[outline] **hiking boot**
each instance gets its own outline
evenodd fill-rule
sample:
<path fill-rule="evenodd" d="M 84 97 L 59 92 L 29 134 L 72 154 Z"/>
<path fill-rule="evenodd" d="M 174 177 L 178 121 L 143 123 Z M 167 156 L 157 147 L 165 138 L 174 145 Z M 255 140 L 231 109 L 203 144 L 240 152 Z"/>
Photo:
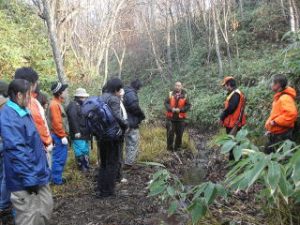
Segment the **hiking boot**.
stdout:
<path fill-rule="evenodd" d="M 116 197 L 115 193 L 114 192 L 110 193 L 96 192 L 95 196 L 97 199 L 101 199 L 112 198 Z"/>
<path fill-rule="evenodd" d="M 12 208 L 11 207 L 3 210 L 0 210 L 0 224 L 3 225 L 14 225 L 14 220 Z"/>

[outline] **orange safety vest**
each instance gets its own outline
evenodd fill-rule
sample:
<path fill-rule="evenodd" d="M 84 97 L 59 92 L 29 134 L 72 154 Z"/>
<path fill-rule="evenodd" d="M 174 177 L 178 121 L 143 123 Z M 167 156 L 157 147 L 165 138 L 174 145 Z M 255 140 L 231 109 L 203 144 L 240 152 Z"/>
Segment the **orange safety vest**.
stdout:
<path fill-rule="evenodd" d="M 184 108 L 186 104 L 187 99 L 186 96 L 183 98 L 179 98 L 178 102 L 173 94 L 173 92 L 170 92 L 169 94 L 170 108 L 179 108 L 180 110 Z M 180 112 L 178 117 L 180 118 L 178 119 L 186 119 L 187 117 L 187 113 L 183 112 Z M 172 112 L 167 111 L 166 113 L 166 117 L 169 119 L 172 119 L 174 115 L 175 114 L 171 111 Z"/>
<path fill-rule="evenodd" d="M 234 93 L 238 93 L 240 96 L 240 100 L 237 108 L 234 113 L 231 114 L 227 116 L 224 120 L 223 125 L 228 128 L 232 128 L 236 125 L 238 125 L 238 127 L 241 127 L 245 125 L 246 123 L 246 117 L 245 113 L 243 113 L 241 121 L 239 121 L 243 108 L 245 104 L 245 100 L 246 100 L 244 95 L 241 91 L 237 89 L 230 94 L 229 95 L 226 99 L 225 104 L 225 109 L 227 109 L 229 105 L 229 102 Z"/>

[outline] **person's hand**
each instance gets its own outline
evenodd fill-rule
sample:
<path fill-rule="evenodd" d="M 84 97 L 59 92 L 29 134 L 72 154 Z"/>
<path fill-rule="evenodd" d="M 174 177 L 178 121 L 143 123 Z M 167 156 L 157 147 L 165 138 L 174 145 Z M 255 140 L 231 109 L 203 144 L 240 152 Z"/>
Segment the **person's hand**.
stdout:
<path fill-rule="evenodd" d="M 225 126 L 224 125 L 222 120 L 219 120 L 218 122 L 221 127 Z"/>
<path fill-rule="evenodd" d="M 273 119 L 271 122 L 270 120 L 270 125 L 273 126 L 277 125 L 276 124 L 276 123 Z"/>
<path fill-rule="evenodd" d="M 176 112 L 176 108 L 172 108 L 172 112 L 175 113 Z"/>
<path fill-rule="evenodd" d="M 37 195 L 39 190 L 39 186 L 38 185 L 34 185 L 34 186 L 25 187 L 25 189 L 30 195 L 35 194 Z"/>
<path fill-rule="evenodd" d="M 266 131 L 264 135 L 267 136 L 268 136 L 272 133 L 270 131 Z"/>
<path fill-rule="evenodd" d="M 176 113 L 180 113 L 180 109 L 178 108 L 176 108 L 175 111 Z"/>
<path fill-rule="evenodd" d="M 64 145 L 68 145 L 68 141 L 67 137 L 63 137 L 61 140 L 62 144 Z"/>
<path fill-rule="evenodd" d="M 46 146 L 46 151 L 48 152 L 52 152 L 52 151 L 54 147 L 52 143 L 50 145 Z"/>
<path fill-rule="evenodd" d="M 81 138 L 81 133 L 76 133 L 75 136 L 75 138 L 79 138 L 77 139 Z"/>

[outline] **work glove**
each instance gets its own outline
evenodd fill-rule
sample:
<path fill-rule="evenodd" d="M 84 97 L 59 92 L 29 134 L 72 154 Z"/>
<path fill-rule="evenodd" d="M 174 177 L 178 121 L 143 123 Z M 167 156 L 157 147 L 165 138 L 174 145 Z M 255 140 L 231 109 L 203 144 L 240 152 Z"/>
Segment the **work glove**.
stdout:
<path fill-rule="evenodd" d="M 37 185 L 33 185 L 35 186 L 30 186 L 25 188 L 25 189 L 30 195 L 35 194 L 37 195 L 39 190 L 39 186 Z"/>
<path fill-rule="evenodd" d="M 54 147 L 52 143 L 46 147 L 46 152 L 52 152 L 52 151 Z"/>
<path fill-rule="evenodd" d="M 68 141 L 67 137 L 63 137 L 61 140 L 62 144 L 64 145 L 68 145 Z"/>
<path fill-rule="evenodd" d="M 81 133 L 77 133 L 73 136 L 75 136 L 75 138 L 81 138 Z"/>

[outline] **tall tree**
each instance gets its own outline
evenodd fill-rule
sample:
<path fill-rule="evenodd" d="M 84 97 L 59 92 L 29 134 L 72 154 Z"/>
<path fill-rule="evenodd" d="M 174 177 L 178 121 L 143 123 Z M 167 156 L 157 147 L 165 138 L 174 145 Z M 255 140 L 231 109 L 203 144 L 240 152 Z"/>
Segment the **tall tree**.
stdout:
<path fill-rule="evenodd" d="M 56 27 L 54 22 L 53 15 L 51 11 L 51 9 L 49 0 L 41 0 L 41 2 L 35 1 L 34 2 L 39 8 L 42 13 L 41 16 L 45 21 L 47 25 L 48 31 L 48 35 L 50 40 L 50 44 L 52 49 L 54 61 L 55 62 L 58 79 L 63 83 L 67 83 L 68 81 L 67 77 L 64 72 L 63 60 L 62 59 L 61 52 L 59 48 L 57 37 Z"/>
<path fill-rule="evenodd" d="M 219 76 L 222 77 L 223 75 L 223 64 L 221 56 L 219 40 L 218 28 L 216 14 L 216 6 L 214 1 L 213 4 L 211 0 L 211 6 L 213 22 L 214 35 L 215 43 L 216 52 L 218 61 L 219 72 Z"/>

